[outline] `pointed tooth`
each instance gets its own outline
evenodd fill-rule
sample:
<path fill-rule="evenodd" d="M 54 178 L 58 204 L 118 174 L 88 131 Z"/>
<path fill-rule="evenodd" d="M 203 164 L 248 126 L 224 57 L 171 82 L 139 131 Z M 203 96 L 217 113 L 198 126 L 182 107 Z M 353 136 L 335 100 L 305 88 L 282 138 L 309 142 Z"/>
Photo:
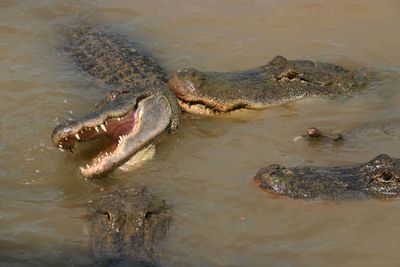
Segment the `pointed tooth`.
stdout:
<path fill-rule="evenodd" d="M 95 129 L 98 134 L 99 132 L 99 130 L 97 126 L 95 126 Z"/>
<path fill-rule="evenodd" d="M 120 121 L 122 119 L 118 117 L 117 120 Z"/>
<path fill-rule="evenodd" d="M 90 168 L 90 165 L 88 164 L 85 165 L 87 166 L 85 167 Z"/>
<path fill-rule="evenodd" d="M 83 167 L 79 167 L 80 171 L 83 172 L 84 172 L 85 169 Z"/>
<path fill-rule="evenodd" d="M 80 140 L 80 138 L 78 134 L 79 133 L 75 134 L 76 139 Z"/>
<path fill-rule="evenodd" d="M 58 149 L 62 152 L 63 152 L 65 151 L 61 148 Z"/>
<path fill-rule="evenodd" d="M 106 132 L 107 132 L 107 130 L 104 124 L 101 124 L 100 126 L 103 131 Z"/>

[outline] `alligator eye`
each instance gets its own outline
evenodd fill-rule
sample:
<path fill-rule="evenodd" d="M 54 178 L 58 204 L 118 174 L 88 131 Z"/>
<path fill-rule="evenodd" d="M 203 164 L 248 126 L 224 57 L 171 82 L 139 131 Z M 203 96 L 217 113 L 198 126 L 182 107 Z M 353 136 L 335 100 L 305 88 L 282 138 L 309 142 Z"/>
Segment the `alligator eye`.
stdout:
<path fill-rule="evenodd" d="M 119 90 L 112 90 L 109 92 L 107 97 L 105 98 L 109 101 L 112 101 L 113 100 L 118 96 L 125 93 L 127 93 L 131 92 L 125 89 L 121 89 Z"/>
<path fill-rule="evenodd" d="M 145 221 L 148 221 L 151 217 L 153 213 L 149 211 L 146 211 L 144 217 Z"/>
<path fill-rule="evenodd" d="M 390 182 L 393 178 L 393 174 L 391 172 L 387 171 L 382 171 L 378 172 L 375 176 L 375 178 L 384 182 Z"/>
<path fill-rule="evenodd" d="M 283 72 L 275 79 L 278 80 L 284 80 L 282 81 L 288 80 L 292 80 L 298 78 L 300 78 L 300 73 L 292 69 L 290 69 L 288 70 Z"/>

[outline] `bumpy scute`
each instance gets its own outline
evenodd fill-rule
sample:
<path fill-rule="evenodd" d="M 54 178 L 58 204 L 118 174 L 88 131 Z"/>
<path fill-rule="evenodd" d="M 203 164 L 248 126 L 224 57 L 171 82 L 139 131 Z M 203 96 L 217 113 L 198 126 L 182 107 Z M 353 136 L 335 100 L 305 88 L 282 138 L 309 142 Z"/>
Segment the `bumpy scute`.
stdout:
<path fill-rule="evenodd" d="M 160 266 L 160 256 L 159 243 L 165 236 L 168 230 L 171 220 L 171 216 L 169 208 L 165 201 L 150 193 L 146 188 L 139 186 L 127 188 L 121 187 L 111 187 L 95 194 L 96 198 L 88 202 L 88 214 L 87 218 L 91 250 L 96 266 Z"/>

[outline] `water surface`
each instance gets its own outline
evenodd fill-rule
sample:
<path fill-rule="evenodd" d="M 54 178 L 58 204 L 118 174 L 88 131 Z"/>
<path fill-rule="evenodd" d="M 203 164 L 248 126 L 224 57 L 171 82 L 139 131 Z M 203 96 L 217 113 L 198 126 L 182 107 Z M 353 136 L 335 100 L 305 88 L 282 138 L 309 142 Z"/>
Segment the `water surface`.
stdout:
<path fill-rule="evenodd" d="M 263 192 L 251 182 L 259 168 L 269 164 L 330 166 L 363 162 L 381 153 L 400 157 L 399 107 L 400 95 L 400 36 L 397 29 L 400 24 L 400 5 L 398 1 L 341 1 L 304 0 L 266 1 L 225 0 L 215 1 L 130 1 L 126 0 L 110 1 L 17 1 L 1 0 L 0 5 L 0 149 L 0 261 L 2 266 L 47 266 L 54 265 L 91 266 L 84 220 L 86 205 L 98 187 L 113 184 L 144 184 L 169 202 L 173 210 L 173 224 L 167 238 L 162 244 L 162 261 L 164 266 L 381 266 L 399 266 L 400 232 L 398 228 L 400 202 L 396 200 L 384 201 L 345 201 L 336 203 L 319 201 L 295 201 Z M 134 172 L 117 171 L 97 183 L 85 181 L 77 170 L 83 159 L 82 150 L 74 154 L 62 153 L 51 145 L 50 134 L 57 122 L 84 113 L 103 97 L 104 91 L 76 67 L 63 48 L 64 38 L 60 29 L 76 22 L 78 17 L 89 17 L 109 26 L 146 47 L 169 72 L 186 67 L 193 67 L 205 70 L 233 71 L 265 64 L 279 54 L 291 59 L 309 59 L 341 64 L 347 67 L 365 67 L 377 70 L 382 74 L 383 79 L 351 97 L 330 99 L 310 98 L 278 107 L 211 118 L 184 115 L 182 126 L 176 134 L 167 137 L 158 145 L 156 156 Z M 316 126 L 327 132 L 338 130 L 349 132 L 350 140 L 341 145 L 313 145 L 293 140 L 310 126 Z M 387 122 L 393 122 L 389 131 L 375 126 Z"/>

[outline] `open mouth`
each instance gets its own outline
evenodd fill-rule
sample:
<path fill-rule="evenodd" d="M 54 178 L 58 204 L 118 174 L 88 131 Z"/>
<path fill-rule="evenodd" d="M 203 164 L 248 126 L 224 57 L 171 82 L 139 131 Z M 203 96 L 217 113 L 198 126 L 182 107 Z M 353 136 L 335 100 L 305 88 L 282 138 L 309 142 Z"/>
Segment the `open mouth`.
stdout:
<path fill-rule="evenodd" d="M 167 98 L 163 95 L 144 94 L 134 98 L 125 99 L 120 101 L 114 100 L 108 103 L 99 110 L 93 112 L 78 120 L 64 122 L 55 128 L 52 135 L 53 144 L 61 150 L 72 150 L 78 143 L 91 141 L 101 136 L 106 137 L 107 141 L 106 145 L 89 163 L 79 168 L 86 178 L 92 178 L 100 176 L 127 162 L 130 158 L 147 147 L 148 145 L 156 143 L 164 132 L 168 129 L 171 121 L 172 112 Z"/>
<path fill-rule="evenodd" d="M 141 120 L 139 114 L 134 109 L 124 114 L 113 117 L 108 117 L 100 123 L 90 123 L 90 121 L 83 123 L 79 126 L 72 127 L 64 126 L 63 128 L 64 136 L 55 142 L 60 150 L 72 150 L 78 143 L 87 142 L 95 139 L 101 136 L 105 136 L 108 140 L 106 147 L 85 166 L 80 167 L 82 174 L 87 177 L 92 177 L 101 174 L 110 169 L 123 157 L 126 157 L 126 142 L 130 137 L 135 135 Z"/>

